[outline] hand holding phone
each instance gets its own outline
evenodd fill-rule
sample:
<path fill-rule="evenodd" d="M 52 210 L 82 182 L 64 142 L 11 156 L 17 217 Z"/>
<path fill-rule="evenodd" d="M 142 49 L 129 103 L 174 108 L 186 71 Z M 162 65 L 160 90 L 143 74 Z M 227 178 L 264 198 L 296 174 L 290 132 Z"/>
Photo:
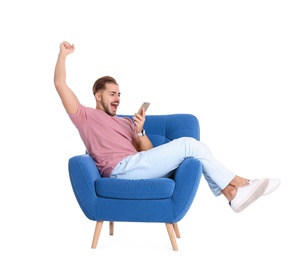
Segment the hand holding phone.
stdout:
<path fill-rule="evenodd" d="M 143 102 L 139 109 L 137 113 L 141 115 L 142 111 L 142 108 L 144 108 L 145 113 L 148 108 L 150 104 L 150 102 Z"/>

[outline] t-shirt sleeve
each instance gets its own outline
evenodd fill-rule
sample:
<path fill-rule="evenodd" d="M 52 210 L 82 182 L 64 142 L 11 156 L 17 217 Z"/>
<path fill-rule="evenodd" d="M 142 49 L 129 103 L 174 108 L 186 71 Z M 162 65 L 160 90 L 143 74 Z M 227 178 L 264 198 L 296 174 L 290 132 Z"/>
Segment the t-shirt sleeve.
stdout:
<path fill-rule="evenodd" d="M 77 112 L 74 114 L 68 114 L 70 118 L 73 123 L 77 128 L 81 128 L 85 123 L 87 119 L 87 112 L 84 106 L 79 103 Z"/>
<path fill-rule="evenodd" d="M 130 118 L 124 118 L 127 119 L 129 122 L 130 126 L 132 130 L 132 140 L 136 140 L 138 137 L 136 130 L 135 124 L 133 122 Z"/>

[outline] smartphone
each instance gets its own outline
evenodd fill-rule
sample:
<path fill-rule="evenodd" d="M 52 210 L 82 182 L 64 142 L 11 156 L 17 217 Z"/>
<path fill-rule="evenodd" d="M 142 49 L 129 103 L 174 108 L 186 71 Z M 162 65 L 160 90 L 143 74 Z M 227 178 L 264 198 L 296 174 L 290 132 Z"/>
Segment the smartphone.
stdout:
<path fill-rule="evenodd" d="M 142 110 L 143 107 L 145 109 L 145 112 L 148 108 L 150 104 L 150 102 L 143 102 L 139 109 L 137 113 L 140 114 L 141 114 Z"/>

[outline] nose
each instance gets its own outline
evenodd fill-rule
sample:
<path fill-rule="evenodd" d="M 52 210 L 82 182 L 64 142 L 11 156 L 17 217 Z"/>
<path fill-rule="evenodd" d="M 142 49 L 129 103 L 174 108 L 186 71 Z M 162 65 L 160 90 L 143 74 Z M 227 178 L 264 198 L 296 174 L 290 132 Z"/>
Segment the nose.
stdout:
<path fill-rule="evenodd" d="M 120 99 L 121 98 L 117 97 L 113 99 L 112 104 L 116 104 L 114 103 L 119 104 L 120 104 Z"/>

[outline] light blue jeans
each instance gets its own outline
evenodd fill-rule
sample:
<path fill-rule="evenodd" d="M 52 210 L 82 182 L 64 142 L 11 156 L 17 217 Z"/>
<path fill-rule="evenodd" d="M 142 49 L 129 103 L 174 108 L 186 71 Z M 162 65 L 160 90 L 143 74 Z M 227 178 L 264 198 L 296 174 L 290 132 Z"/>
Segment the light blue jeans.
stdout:
<path fill-rule="evenodd" d="M 182 137 L 165 144 L 153 148 L 147 151 L 143 151 L 131 156 L 129 156 L 124 159 L 115 167 L 110 176 L 111 178 L 132 179 L 144 179 L 164 177 L 168 177 L 174 169 L 176 169 L 184 159 L 191 157 L 199 160 L 202 164 L 202 172 L 211 190 L 215 196 L 221 195 L 221 190 L 227 186 L 235 176 L 234 174 L 213 157 L 213 155 L 205 144 L 190 137 Z"/>

